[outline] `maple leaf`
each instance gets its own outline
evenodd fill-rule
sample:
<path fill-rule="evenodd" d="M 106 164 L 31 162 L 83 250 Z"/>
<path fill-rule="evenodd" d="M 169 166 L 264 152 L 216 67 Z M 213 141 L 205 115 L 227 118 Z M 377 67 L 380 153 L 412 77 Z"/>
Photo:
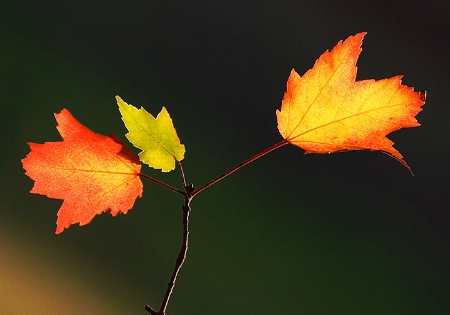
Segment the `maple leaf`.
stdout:
<path fill-rule="evenodd" d="M 144 163 L 156 169 L 160 169 L 164 172 L 169 172 L 175 168 L 175 161 L 179 161 L 184 160 L 185 146 L 181 144 L 171 118 L 164 106 L 156 118 L 155 118 L 142 107 L 138 109 L 132 105 L 125 102 L 118 96 L 116 96 L 117 103 L 124 123 L 129 132 L 126 135 L 127 139 L 136 147 L 142 150 L 139 154 L 139 159 Z"/>
<path fill-rule="evenodd" d="M 137 156 L 122 142 L 112 134 L 105 136 L 93 132 L 76 120 L 67 109 L 63 109 L 60 113 L 54 115 L 58 124 L 57 128 L 64 141 L 60 142 L 47 142 L 43 144 L 29 143 L 31 151 L 22 161 L 26 174 L 35 181 L 31 193 L 42 194 L 52 198 L 64 200 L 58 214 L 56 233 L 60 233 L 72 224 L 78 223 L 82 225 L 90 223 L 94 216 L 110 209 L 113 216 L 121 212 L 126 213 L 131 209 L 137 197 L 141 197 L 143 188 L 142 183 L 138 175 L 141 167 Z"/>
<path fill-rule="evenodd" d="M 391 132 L 406 127 L 414 127 L 420 125 L 414 117 L 421 111 L 421 107 L 425 102 L 425 94 L 401 84 L 402 75 L 377 81 L 371 80 L 355 81 L 357 72 L 356 63 L 361 51 L 361 46 L 363 38 L 366 33 L 358 33 L 344 41 L 340 41 L 331 51 L 325 51 L 315 63 L 313 68 L 306 72 L 302 77 L 292 70 L 287 83 L 287 88 L 282 103 L 281 110 L 277 110 L 278 128 L 283 138 L 289 142 L 303 149 L 308 153 L 329 153 L 346 150 L 379 150 L 390 155 L 396 159 L 411 171 L 401 155 L 393 146 L 393 142 L 385 136 Z"/>

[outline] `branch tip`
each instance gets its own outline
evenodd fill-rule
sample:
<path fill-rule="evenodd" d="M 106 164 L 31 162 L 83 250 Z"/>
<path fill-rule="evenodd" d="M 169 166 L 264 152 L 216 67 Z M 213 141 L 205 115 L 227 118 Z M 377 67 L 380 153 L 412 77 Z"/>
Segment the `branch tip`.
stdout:
<path fill-rule="evenodd" d="M 159 312 L 154 311 L 149 305 L 146 305 L 145 308 L 146 311 L 153 315 L 160 315 Z"/>

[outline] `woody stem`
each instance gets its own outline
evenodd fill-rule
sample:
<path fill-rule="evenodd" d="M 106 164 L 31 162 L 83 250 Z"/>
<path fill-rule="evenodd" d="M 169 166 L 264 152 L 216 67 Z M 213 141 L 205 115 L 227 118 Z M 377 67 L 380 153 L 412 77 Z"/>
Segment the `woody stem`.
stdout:
<path fill-rule="evenodd" d="M 161 305 L 159 311 L 155 311 L 147 304 L 144 309 L 153 315 L 166 315 L 166 310 L 171 296 L 176 283 L 177 277 L 180 270 L 186 258 L 188 248 L 189 230 L 189 223 L 190 203 L 191 186 L 185 186 L 186 192 L 183 193 L 185 197 L 185 203 L 182 208 L 183 212 L 183 239 L 181 247 L 175 262 L 175 265 L 170 279 L 168 283 L 167 289 L 163 300 Z"/>

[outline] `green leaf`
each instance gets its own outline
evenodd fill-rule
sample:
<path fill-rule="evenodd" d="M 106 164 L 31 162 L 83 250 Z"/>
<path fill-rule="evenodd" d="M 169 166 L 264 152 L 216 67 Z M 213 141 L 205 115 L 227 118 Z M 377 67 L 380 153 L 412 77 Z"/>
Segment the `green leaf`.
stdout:
<path fill-rule="evenodd" d="M 117 103 L 124 123 L 129 132 L 126 135 L 127 139 L 136 147 L 142 150 L 139 154 L 140 161 L 156 169 L 160 169 L 164 172 L 169 172 L 175 168 L 175 161 L 179 161 L 184 160 L 185 146 L 181 144 L 169 114 L 164 106 L 156 118 L 149 113 L 142 107 L 139 109 L 125 102 L 118 96 L 116 96 Z"/>

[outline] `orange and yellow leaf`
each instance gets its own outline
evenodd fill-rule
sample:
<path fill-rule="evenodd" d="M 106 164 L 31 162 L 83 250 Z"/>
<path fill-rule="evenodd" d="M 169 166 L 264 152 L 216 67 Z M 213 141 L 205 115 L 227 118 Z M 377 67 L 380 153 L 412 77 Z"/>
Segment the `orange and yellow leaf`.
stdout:
<path fill-rule="evenodd" d="M 47 142 L 43 144 L 29 143 L 31 151 L 22 161 L 26 174 L 35 181 L 31 193 L 42 194 L 52 198 L 64 200 L 58 214 L 56 233 L 60 233 L 72 224 L 84 225 L 90 223 L 94 216 L 110 210 L 113 217 L 121 212 L 125 213 L 132 208 L 137 196 L 141 197 L 143 188 L 141 181 L 138 175 L 141 167 L 138 157 L 121 141 L 113 135 L 104 136 L 93 132 L 78 122 L 67 109 L 63 109 L 60 114 L 54 114 L 58 124 L 57 128 L 63 139 L 61 142 Z"/>
<path fill-rule="evenodd" d="M 358 33 L 344 41 L 340 41 L 333 49 L 322 54 L 313 67 L 301 77 L 293 69 L 287 83 L 287 88 L 282 103 L 281 110 L 277 110 L 278 128 L 283 138 L 289 142 L 303 149 L 308 153 L 329 153 L 346 150 L 379 150 L 392 156 L 409 169 L 401 154 L 393 146 L 393 142 L 385 136 L 390 133 L 401 128 L 420 126 L 415 117 L 425 102 L 423 93 L 413 91 L 414 89 L 401 84 L 401 76 L 380 80 L 369 80 L 355 81 L 357 70 L 356 63 L 361 51 L 362 40 L 366 33 Z"/>

